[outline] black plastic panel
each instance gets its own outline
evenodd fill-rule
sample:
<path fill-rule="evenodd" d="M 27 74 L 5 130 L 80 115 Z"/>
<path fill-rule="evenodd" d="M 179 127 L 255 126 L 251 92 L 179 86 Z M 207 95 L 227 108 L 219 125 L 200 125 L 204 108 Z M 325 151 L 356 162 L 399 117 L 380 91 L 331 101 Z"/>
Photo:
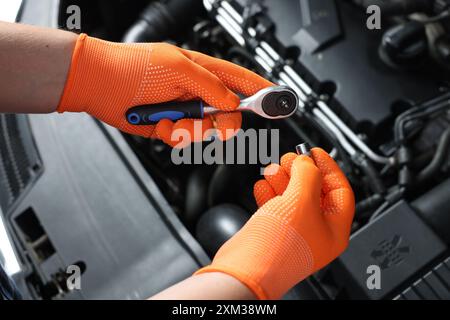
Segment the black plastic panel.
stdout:
<path fill-rule="evenodd" d="M 347 291 L 351 298 L 360 299 L 375 299 L 388 298 L 403 286 L 408 284 L 408 280 L 418 276 L 422 269 L 428 265 L 432 264 L 434 260 L 444 253 L 447 247 L 437 236 L 416 214 L 406 202 L 400 201 L 389 209 L 381 216 L 352 235 L 348 249 L 336 260 L 335 268 L 336 278 Z M 367 268 L 373 264 L 380 268 L 381 289 L 368 288 L 366 282 L 369 276 Z"/>
<path fill-rule="evenodd" d="M 89 116 L 80 114 L 30 115 L 31 128 L 45 167 L 45 171 L 9 217 L 20 239 L 19 243 L 27 249 L 22 257 L 30 262 L 24 276 L 29 287 L 37 294 L 41 288 L 32 279 L 37 276 L 44 285 L 53 281 L 54 277 L 70 265 L 80 261 L 87 267 L 82 277 L 82 289 L 56 298 L 85 298 L 138 299 L 145 298 L 190 275 L 200 266 L 209 261 L 203 251 L 178 220 L 152 180 L 141 166 L 121 135 L 116 129 L 104 127 Z M 44 242 L 40 247 L 35 244 L 39 237 Z"/>
<path fill-rule="evenodd" d="M 447 258 L 446 260 L 440 263 L 424 276 L 418 280 L 411 286 L 404 290 L 400 295 L 395 298 L 395 300 L 450 300 L 450 258 Z"/>
<path fill-rule="evenodd" d="M 38 154 L 34 144 L 27 119 L 26 115 L 0 114 L 0 208 L 5 212 L 9 211 L 16 201 L 33 181 L 41 171 L 42 168 Z"/>

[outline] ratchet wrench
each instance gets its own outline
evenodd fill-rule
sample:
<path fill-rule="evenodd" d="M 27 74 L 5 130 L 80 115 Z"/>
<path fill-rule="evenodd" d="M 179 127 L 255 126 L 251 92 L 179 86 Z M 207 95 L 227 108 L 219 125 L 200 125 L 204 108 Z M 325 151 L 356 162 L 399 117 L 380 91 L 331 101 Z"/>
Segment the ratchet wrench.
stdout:
<path fill-rule="evenodd" d="M 136 106 L 129 109 L 125 115 L 128 122 L 133 125 L 150 125 L 155 124 L 163 119 L 169 119 L 173 121 L 185 118 L 202 119 L 206 115 L 218 113 L 223 111 L 213 107 L 204 105 L 204 101 L 187 101 L 185 102 L 170 102 L 158 104 Z M 299 99 L 296 93 L 290 88 L 286 86 L 274 86 L 260 90 L 255 94 L 242 100 L 236 111 L 252 112 L 268 119 L 277 119 L 286 118 L 294 114 L 297 109 L 299 103 Z"/>
<path fill-rule="evenodd" d="M 309 157 L 311 157 L 311 147 L 308 142 L 307 144 L 306 142 L 304 143 L 299 144 L 295 147 L 297 155 L 305 155 Z"/>

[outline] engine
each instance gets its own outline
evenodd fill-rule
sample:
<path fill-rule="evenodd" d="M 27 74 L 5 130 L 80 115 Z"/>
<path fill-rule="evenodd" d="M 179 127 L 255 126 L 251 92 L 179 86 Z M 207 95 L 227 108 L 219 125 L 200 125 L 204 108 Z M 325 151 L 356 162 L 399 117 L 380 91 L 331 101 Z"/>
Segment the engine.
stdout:
<path fill-rule="evenodd" d="M 275 83 L 288 86 L 298 93 L 301 102 L 297 113 L 287 119 L 269 120 L 250 114 L 244 114 L 243 128 L 278 129 L 280 154 L 295 150 L 296 145 L 303 142 L 326 149 L 338 163 L 349 179 L 355 192 L 356 210 L 349 248 L 332 263 L 291 290 L 285 299 L 431 299 L 450 298 L 449 247 L 450 241 L 450 157 L 450 0 L 316 0 L 283 1 L 275 0 L 235 0 L 87 1 L 74 1 L 59 1 L 58 24 L 63 27 L 66 16 L 64 8 L 73 3 L 79 5 L 83 14 L 82 32 L 108 40 L 128 42 L 149 42 L 164 41 L 234 62 L 258 73 Z M 170 208 L 210 258 L 221 245 L 243 226 L 257 207 L 252 195 L 252 185 L 260 178 L 262 163 L 246 164 L 175 164 L 170 162 L 171 148 L 161 142 L 123 134 L 124 139 L 159 190 L 150 189 L 147 193 L 162 193 Z M 376 271 L 382 274 L 381 286 L 368 280 Z M 194 147 L 206 148 L 210 142 L 203 142 Z M 115 149 L 124 149 L 118 143 Z"/>
<path fill-rule="evenodd" d="M 357 210 L 350 247 L 342 257 L 310 279 L 293 293 L 316 298 L 387 298 L 408 299 L 419 291 L 419 297 L 430 298 L 408 280 L 428 281 L 422 278 L 430 268 L 444 265 L 448 241 L 449 214 L 444 194 L 450 191 L 448 177 L 450 132 L 449 115 L 449 39 L 448 5 L 446 1 L 331 1 L 327 0 L 275 1 L 227 1 L 203 0 L 206 16 L 197 16 L 190 33 L 181 37 L 162 16 L 164 9 L 173 14 L 172 21 L 180 21 L 176 13 L 196 10 L 194 6 L 170 9 L 173 2 L 150 4 L 137 24 L 126 33 L 124 41 L 157 41 L 170 39 L 177 44 L 229 60 L 254 70 L 276 83 L 288 85 L 298 93 L 301 101 L 299 113 L 288 120 L 269 122 L 247 116 L 244 127 L 280 128 L 282 151 L 291 151 L 298 142 L 304 141 L 327 148 L 339 163 L 350 179 L 357 196 Z M 186 191 L 180 200 L 178 189 L 172 190 L 172 203 L 205 249 L 212 256 L 219 246 L 241 227 L 255 207 L 250 194 L 234 191 L 233 185 L 250 186 L 257 177 L 257 171 L 248 167 L 220 165 L 216 168 L 186 169 L 190 173 L 184 182 L 161 173 L 164 187 L 171 185 Z M 382 289 L 372 290 L 365 285 L 372 265 L 379 265 L 388 278 Z M 369 27 L 370 7 L 381 10 L 380 25 L 376 28 Z M 220 227 L 225 220 L 235 227 L 231 232 Z M 132 138 L 139 150 L 144 142 Z M 152 154 L 156 163 L 162 161 L 158 154 Z M 148 17 L 159 16 L 165 22 L 159 22 Z M 207 195 L 202 199 L 198 190 Z"/>
<path fill-rule="evenodd" d="M 152 2 L 141 11 L 138 20 L 124 33 L 122 40 L 126 42 L 170 41 L 178 45 L 232 61 L 255 71 L 276 83 L 291 86 L 301 99 L 299 112 L 288 120 L 268 121 L 246 115 L 243 127 L 280 128 L 280 146 L 283 152 L 292 151 L 295 145 L 304 141 L 326 148 L 335 158 L 348 176 L 356 192 L 357 208 L 351 244 L 345 254 L 291 293 L 316 298 L 407 298 L 414 290 L 409 287 L 407 279 L 421 279 L 428 267 L 444 264 L 450 218 L 445 200 L 448 181 L 450 131 L 449 114 L 449 55 L 450 45 L 447 1 L 351 1 L 307 0 L 282 2 L 273 0 L 257 1 L 229 1 L 203 0 L 203 7 L 195 1 L 170 1 Z M 164 160 L 171 150 L 157 142 L 127 137 L 154 176 L 178 214 L 210 256 L 242 226 L 256 208 L 251 193 L 251 185 L 259 177 L 258 165 L 175 166 Z M 370 265 L 380 265 L 388 279 L 381 290 L 370 290 L 365 285 Z M 377 5 L 381 12 L 379 29 L 368 26 L 370 5 Z M 222 226 L 225 221 L 234 227 L 226 230 Z M 184 23 L 186 31 L 180 32 L 180 22 Z M 417 240 L 416 234 L 422 234 L 426 240 Z"/>
<path fill-rule="evenodd" d="M 354 231 L 349 249 L 332 265 L 315 276 L 313 280 L 327 298 L 394 298 L 399 299 L 430 298 L 434 295 L 424 291 L 424 282 L 436 290 L 430 282 L 441 277 L 432 273 L 420 279 L 420 271 L 433 261 L 441 269 L 447 261 L 438 258 L 446 251 L 448 219 L 448 207 L 434 197 L 448 187 L 449 100 L 448 75 L 449 62 L 443 49 L 449 46 L 449 24 L 446 20 L 448 1 L 352 1 L 304 0 L 281 3 L 277 1 L 221 1 L 205 0 L 204 4 L 209 14 L 221 29 L 231 38 L 233 43 L 225 57 L 239 56 L 275 82 L 289 85 L 297 91 L 303 103 L 297 119 L 291 122 L 292 133 L 282 138 L 290 142 L 297 132 L 297 139 L 328 146 L 350 178 L 358 199 Z M 379 265 L 389 279 L 381 289 L 373 290 L 365 281 L 372 265 Z M 382 16 L 381 25 L 377 28 L 370 28 L 370 8 L 379 9 Z M 406 280 L 415 278 L 418 282 L 408 287 Z M 417 233 L 431 241 L 416 240 Z"/>

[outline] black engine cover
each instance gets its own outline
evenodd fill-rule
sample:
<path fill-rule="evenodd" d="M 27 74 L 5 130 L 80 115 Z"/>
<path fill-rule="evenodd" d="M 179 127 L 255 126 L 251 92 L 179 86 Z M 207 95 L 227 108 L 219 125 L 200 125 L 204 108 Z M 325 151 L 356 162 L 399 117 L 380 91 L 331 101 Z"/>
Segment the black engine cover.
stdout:
<path fill-rule="evenodd" d="M 335 91 L 330 105 L 353 126 L 370 123 L 376 126 L 380 124 L 392 115 L 392 106 L 401 101 L 419 102 L 437 95 L 440 81 L 444 76 L 437 76 L 438 70 L 429 66 L 408 71 L 395 69 L 384 64 L 379 57 L 378 48 L 384 30 L 369 30 L 366 26 L 367 14 L 362 10 L 347 1 L 321 0 L 298 0 L 292 1 L 266 0 L 261 2 L 266 14 L 274 24 L 274 36 L 279 45 L 277 50 L 282 53 L 295 52 L 292 48 L 301 49 L 296 68 L 316 91 Z M 385 30 L 388 26 L 384 21 L 381 27 Z"/>

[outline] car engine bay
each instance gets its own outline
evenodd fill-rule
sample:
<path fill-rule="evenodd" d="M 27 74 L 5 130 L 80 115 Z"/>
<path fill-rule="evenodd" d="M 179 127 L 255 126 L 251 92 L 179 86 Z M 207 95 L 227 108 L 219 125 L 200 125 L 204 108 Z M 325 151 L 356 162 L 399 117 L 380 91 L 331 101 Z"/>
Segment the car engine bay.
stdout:
<path fill-rule="evenodd" d="M 68 14 L 63 8 L 76 3 L 82 10 L 82 32 L 110 41 L 131 42 L 167 42 L 239 64 L 278 84 L 286 85 L 295 90 L 300 99 L 299 111 L 288 119 L 268 120 L 246 113 L 243 118 L 243 128 L 278 129 L 280 155 L 295 150 L 296 145 L 303 142 L 322 147 L 330 153 L 347 176 L 355 192 L 356 210 L 349 247 L 339 258 L 295 287 L 286 295 L 285 299 L 450 299 L 450 203 L 450 18 L 450 0 L 306 0 L 294 1 L 260 0 L 211 0 L 111 1 L 63 0 L 58 3 L 57 25 L 63 26 Z M 120 133 L 86 118 L 85 137 L 64 157 L 76 159 L 87 141 L 95 141 L 94 127 L 112 145 L 105 158 L 117 151 L 116 158 L 125 161 L 127 152 L 136 157 L 126 161 L 137 189 L 143 189 L 153 205 L 170 214 L 159 214 L 149 225 L 161 223 L 168 226 L 167 241 L 177 243 L 177 251 L 167 256 L 172 262 L 177 275 L 165 274 L 152 262 L 129 271 L 126 262 L 104 276 L 105 283 L 112 274 L 138 272 L 142 277 L 131 276 L 136 283 L 145 278 L 144 268 L 165 280 L 150 290 L 146 287 L 137 293 L 124 284 L 129 278 L 118 279 L 113 298 L 141 298 L 178 280 L 212 258 L 220 246 L 243 226 L 257 208 L 252 192 L 253 184 L 261 177 L 260 169 L 268 163 L 240 164 L 175 164 L 170 161 L 171 148 L 160 141 Z M 15 148 L 23 153 L 32 172 L 20 177 L 16 192 L 3 157 L 0 173 L 0 195 L 11 189 L 18 195 L 11 198 L 0 197 L 5 223 L 12 221 L 10 228 L 28 266 L 14 276 L 33 298 L 74 298 L 63 286 L 61 269 L 67 264 L 64 250 L 71 251 L 70 242 L 61 246 L 45 239 L 46 224 L 65 225 L 61 217 L 57 224 L 51 217 L 59 213 L 55 205 L 46 218 L 41 217 L 37 205 L 20 192 L 42 187 L 49 197 L 53 190 L 41 182 L 51 165 L 46 163 L 44 146 L 39 141 L 52 133 L 37 134 L 43 120 L 2 114 L 0 123 L 5 130 L 14 130 L 27 140 L 7 141 L 6 133 L 0 142 L 1 153 L 8 154 Z M 104 201 L 116 194 L 121 197 L 132 189 L 125 178 L 119 181 L 90 182 L 93 193 L 105 193 Z M 381 10 L 381 29 L 368 29 L 366 8 L 376 4 Z M 366 284 L 371 265 L 379 265 L 383 275 L 381 288 L 371 290 Z M 106 173 L 102 177 L 76 164 L 72 173 L 82 179 L 110 179 Z M 99 257 L 83 258 L 81 248 L 74 258 L 86 273 L 96 270 L 88 260 Z M 108 297 L 103 288 L 76 298 Z M 94 273 L 87 289 L 101 287 L 103 282 Z M 108 232 L 106 226 L 79 233 L 89 238 L 90 232 Z M 115 201 L 105 211 L 119 210 L 124 203 Z M 157 231 L 148 246 L 157 248 L 159 235 Z M 113 241 L 124 241 L 124 252 L 133 244 L 125 242 L 131 235 Z M 72 204 L 59 197 L 60 207 L 69 208 Z M 122 190 L 106 191 L 116 183 L 123 184 Z M 95 263 L 100 267 L 109 259 L 106 254 Z M 140 200 L 128 195 L 125 200 L 137 205 Z M 65 126 L 75 128 L 75 120 L 69 117 Z M 131 218 L 123 222 L 117 214 L 118 223 L 139 223 Z M 168 253 L 175 244 L 157 249 Z M 147 250 L 142 239 L 140 256 Z M 53 180 L 51 187 L 65 189 Z M 61 170 L 54 178 L 66 176 Z M 7 150 L 11 143 L 21 145 Z M 92 143 L 90 152 L 96 152 L 96 146 Z M 105 206 L 100 199 L 95 206 Z M 88 152 L 81 162 L 89 160 Z M 117 261 L 129 259 L 126 254 Z M 118 169 L 111 164 L 110 172 Z"/>

